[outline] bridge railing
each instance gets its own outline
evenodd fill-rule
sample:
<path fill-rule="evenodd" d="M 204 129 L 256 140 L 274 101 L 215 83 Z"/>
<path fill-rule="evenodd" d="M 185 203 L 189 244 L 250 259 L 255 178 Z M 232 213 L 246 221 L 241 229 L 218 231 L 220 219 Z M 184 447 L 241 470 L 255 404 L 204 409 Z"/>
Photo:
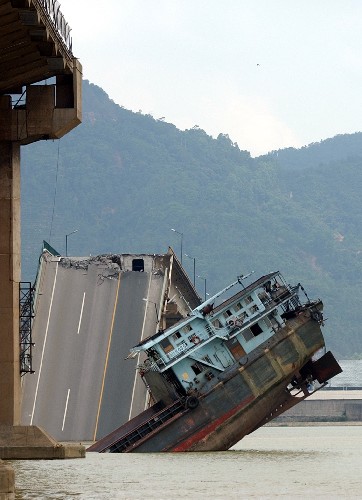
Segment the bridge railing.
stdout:
<path fill-rule="evenodd" d="M 52 23 L 61 36 L 68 50 L 72 53 L 72 39 L 70 35 L 71 29 L 64 16 L 60 10 L 60 4 L 58 0 L 37 0 L 38 2 L 43 8 L 50 18 Z"/>

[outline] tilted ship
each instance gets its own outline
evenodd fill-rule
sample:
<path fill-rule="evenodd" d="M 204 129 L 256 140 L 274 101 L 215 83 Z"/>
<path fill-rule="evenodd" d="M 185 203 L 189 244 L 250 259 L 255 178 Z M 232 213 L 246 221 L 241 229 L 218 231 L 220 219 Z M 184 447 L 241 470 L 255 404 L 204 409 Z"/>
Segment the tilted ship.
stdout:
<path fill-rule="evenodd" d="M 320 299 L 311 301 L 301 285 L 290 286 L 279 272 L 272 272 L 245 286 L 243 276 L 190 312 L 188 316 L 167 329 L 147 338 L 131 349 L 130 357 L 139 356 L 138 371 L 148 390 L 151 403 L 149 408 L 91 446 L 87 451 L 110 452 L 166 452 L 227 450 L 244 437 L 320 389 L 331 378 L 342 371 L 331 352 L 326 352 L 324 339 L 321 329 L 323 322 L 323 305 Z M 242 289 L 216 306 L 216 299 L 238 284 Z"/>

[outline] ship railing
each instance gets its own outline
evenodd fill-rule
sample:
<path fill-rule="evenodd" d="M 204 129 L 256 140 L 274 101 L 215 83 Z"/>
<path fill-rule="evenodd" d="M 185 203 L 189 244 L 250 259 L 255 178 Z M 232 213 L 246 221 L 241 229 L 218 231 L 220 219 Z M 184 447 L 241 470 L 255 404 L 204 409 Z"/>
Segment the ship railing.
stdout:
<path fill-rule="evenodd" d="M 166 366 L 165 362 L 162 358 L 154 359 L 147 358 L 144 362 L 137 365 L 136 369 L 142 374 L 146 373 L 150 371 L 155 371 L 159 372 L 160 370 Z"/>
<path fill-rule="evenodd" d="M 207 323 L 207 329 L 203 332 L 195 332 L 194 337 L 194 343 L 188 343 L 184 342 L 175 348 L 164 357 L 158 361 L 157 371 L 162 371 L 186 355 L 190 355 L 201 346 L 216 338 L 220 338 L 222 340 L 226 340 L 232 338 L 246 330 L 269 314 L 278 307 L 282 306 L 293 298 L 297 299 L 297 287 L 294 289 L 284 287 L 278 296 L 267 304 L 264 304 L 264 308 L 256 313 L 250 316 L 244 321 L 235 314 L 235 318 L 242 324 L 227 325 L 217 328 L 210 323 Z M 281 320 L 280 328 L 285 324 L 284 320 Z M 294 305 L 299 304 L 299 299 Z"/>
<path fill-rule="evenodd" d="M 194 341 L 190 343 L 183 342 L 173 349 L 171 352 L 167 353 L 167 359 L 165 356 L 158 361 L 157 371 L 162 371 L 178 360 L 186 354 L 188 355 L 198 349 L 199 347 L 216 338 L 220 338 L 222 340 L 226 340 L 232 337 L 246 329 L 276 308 L 280 303 L 276 304 L 274 302 L 258 313 L 251 316 L 239 326 L 233 326 L 227 325 L 217 328 L 209 323 L 207 325 L 207 331 L 201 332 L 199 331 L 195 333 L 193 337 Z M 158 362 L 162 360 L 162 364 Z"/>
<path fill-rule="evenodd" d="M 231 332 L 241 331 L 245 328 L 248 328 L 261 319 L 267 314 L 276 309 L 277 307 L 282 306 L 287 302 L 291 301 L 292 307 L 296 307 L 301 304 L 296 293 L 298 288 L 297 286 L 293 288 L 284 285 L 273 292 L 273 295 L 268 294 L 265 299 L 261 301 L 263 308 L 258 304 L 258 311 L 248 316 L 244 317 L 235 313 L 232 318 L 231 316 L 225 326 L 219 327 L 213 327 L 219 337 L 229 338 Z"/>
<path fill-rule="evenodd" d="M 283 305 L 289 301 L 293 301 L 292 306 L 297 307 L 300 303 L 296 291 L 297 287 L 293 290 L 288 290 L 289 294 L 284 294 L 280 297 L 278 297 L 278 301 L 274 300 L 265 305 L 264 309 L 253 315 L 248 317 L 247 320 L 244 320 L 241 325 L 227 325 L 227 332 L 228 338 L 233 337 L 239 333 L 242 332 L 265 317 L 278 307 Z M 293 299 L 296 299 L 294 304 Z M 285 320 L 282 320 L 283 325 Z M 243 319 L 237 318 L 241 321 Z M 220 330 L 224 330 L 221 327 Z"/>
<path fill-rule="evenodd" d="M 257 322 L 276 308 L 280 304 L 270 303 L 268 306 L 261 310 L 257 313 L 249 317 L 243 321 L 240 317 L 240 323 L 242 320 L 242 324 L 227 325 L 227 327 L 222 329 L 227 331 L 227 334 L 229 337 L 231 332 L 241 331 L 248 328 Z"/>

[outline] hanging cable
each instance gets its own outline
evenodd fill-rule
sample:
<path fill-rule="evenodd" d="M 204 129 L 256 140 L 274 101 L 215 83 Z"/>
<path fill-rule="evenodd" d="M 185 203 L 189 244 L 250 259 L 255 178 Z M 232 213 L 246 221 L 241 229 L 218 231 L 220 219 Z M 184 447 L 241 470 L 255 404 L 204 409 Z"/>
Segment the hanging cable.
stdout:
<path fill-rule="evenodd" d="M 59 138 L 58 143 L 57 158 L 56 173 L 55 184 L 53 201 L 53 205 L 51 221 L 49 237 L 49 243 L 51 243 L 51 238 L 52 234 L 54 217 L 55 212 L 56 198 L 57 192 L 58 174 L 59 166 L 60 146 L 60 140 Z"/>

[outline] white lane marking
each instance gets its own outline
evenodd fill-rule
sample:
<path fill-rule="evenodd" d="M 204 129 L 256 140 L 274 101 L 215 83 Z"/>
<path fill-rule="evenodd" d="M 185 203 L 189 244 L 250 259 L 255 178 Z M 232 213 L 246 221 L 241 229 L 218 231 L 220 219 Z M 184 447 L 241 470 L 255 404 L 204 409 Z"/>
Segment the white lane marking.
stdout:
<path fill-rule="evenodd" d="M 49 326 L 54 296 L 57 277 L 58 269 L 58 263 L 57 261 L 56 269 L 51 298 L 48 315 L 46 328 L 45 333 L 44 341 L 38 373 L 38 375 L 36 387 L 32 412 L 31 417 L 30 425 L 32 425 L 34 416 L 35 408 L 37 397 L 39 386 L 40 378 L 42 370 L 43 361 Z"/>
<path fill-rule="evenodd" d="M 133 386 L 132 395 L 129 414 L 129 421 L 131 418 L 133 404 L 135 393 L 136 383 L 138 375 L 138 371 L 136 370 L 135 369 L 135 374 Z M 141 336 L 141 340 L 143 340 L 145 324 L 146 321 L 147 307 L 148 302 L 145 302 L 145 310 L 142 327 Z M 149 279 L 148 288 L 146 297 L 148 301 L 148 299 L 151 285 L 151 274 L 150 272 Z M 140 352 L 137 357 L 137 362 L 136 364 L 138 365 L 140 361 Z"/>
<path fill-rule="evenodd" d="M 70 393 L 70 389 L 68 388 L 67 396 L 66 401 L 64 413 L 63 417 L 62 430 L 63 432 L 64 430 L 64 428 L 65 420 L 67 412 L 69 397 Z"/>
<path fill-rule="evenodd" d="M 118 301 L 119 292 L 121 277 L 119 273 L 117 281 L 117 287 L 114 305 L 112 317 L 109 334 L 107 350 L 106 355 L 103 372 L 102 382 L 99 399 L 98 403 L 98 407 L 94 432 L 93 440 L 96 441 L 96 438 L 98 427 L 99 418 L 104 389 L 106 372 L 107 371 L 110 349 L 112 339 L 114 324 Z"/>
<path fill-rule="evenodd" d="M 77 334 L 79 334 L 80 330 L 81 323 L 82 319 L 84 304 L 86 292 L 83 293 L 83 298 L 82 303 L 80 315 L 78 326 Z"/>

